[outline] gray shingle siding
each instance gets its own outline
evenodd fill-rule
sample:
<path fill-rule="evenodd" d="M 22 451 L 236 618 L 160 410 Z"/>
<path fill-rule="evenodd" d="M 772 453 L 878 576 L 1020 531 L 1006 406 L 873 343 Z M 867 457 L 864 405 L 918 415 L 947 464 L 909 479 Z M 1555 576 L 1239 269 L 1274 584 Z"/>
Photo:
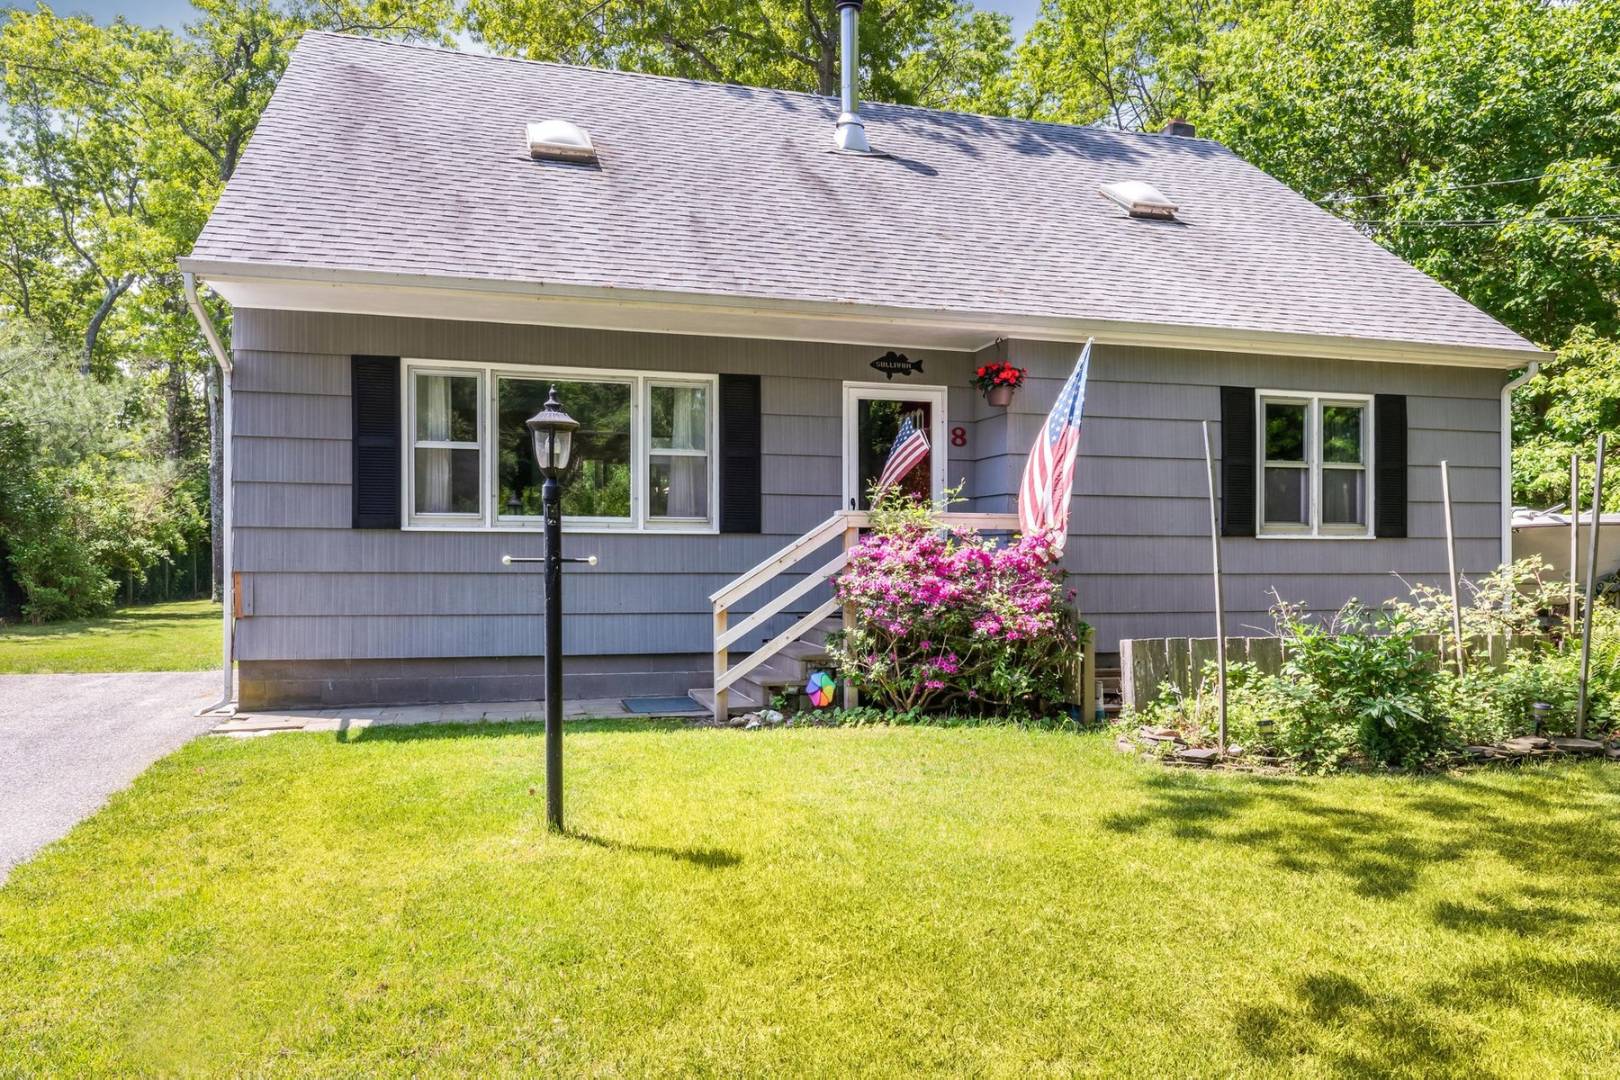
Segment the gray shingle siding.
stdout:
<path fill-rule="evenodd" d="M 1219 386 L 1232 385 L 1281 390 L 1407 394 L 1409 417 L 1409 539 L 1223 539 L 1228 627 L 1269 629 L 1269 590 L 1319 609 L 1335 608 L 1352 597 L 1374 604 L 1407 594 L 1401 579 L 1441 584 L 1447 571 L 1437 463 L 1446 458 L 1452 465 L 1460 569 L 1474 574 L 1498 565 L 1500 548 L 1499 397 L 1504 378 L 1500 372 L 1386 363 L 1363 363 L 1101 346 L 1094 350 L 1077 468 L 1066 559 L 1086 618 L 1098 627 L 1098 648 L 1112 651 L 1121 637 L 1213 634 L 1208 516 L 1201 422 L 1208 419 L 1220 453 Z M 975 473 L 982 502 L 1010 504 L 1022 472 L 1022 458 L 1078 353 L 1072 345 L 1013 341 L 1010 358 L 1031 373 L 1008 412 L 1013 438 L 1009 454 Z"/>
<path fill-rule="evenodd" d="M 242 310 L 234 323 L 236 499 L 235 562 L 254 615 L 238 622 L 238 653 L 245 662 L 536 655 L 544 650 L 539 576 L 499 568 L 502 552 L 538 554 L 539 533 L 351 530 L 348 371 L 355 353 L 512 364 L 539 363 L 676 372 L 742 372 L 762 375 L 764 533 L 757 535 L 568 534 L 568 550 L 599 554 L 598 569 L 567 569 L 568 653 L 579 656 L 674 655 L 707 648 L 711 638 L 710 593 L 838 510 L 841 499 L 843 382 L 883 380 L 868 364 L 883 351 L 872 347 L 640 334 L 358 316 Z M 907 350 L 924 361 L 927 384 L 949 386 L 949 412 L 965 415 L 972 401 L 968 354 Z M 969 447 L 955 453 L 951 469 L 958 480 L 974 467 Z M 786 576 L 753 598 L 756 604 L 791 585 Z M 787 625 L 781 616 L 755 634 L 756 644 Z M 805 611 L 821 598 L 814 594 L 796 607 Z"/>
<path fill-rule="evenodd" d="M 765 533 L 758 535 L 569 534 L 568 549 L 601 556 L 597 570 L 568 570 L 568 653 L 583 657 L 647 656 L 651 665 L 700 654 L 711 639 L 709 593 L 825 518 L 840 501 L 843 381 L 873 381 L 871 347 L 654 335 L 320 314 L 240 311 L 236 319 L 236 559 L 251 616 L 238 622 L 238 655 L 249 665 L 270 663 L 367 661 L 534 656 L 544 652 L 538 577 L 499 569 L 502 552 L 538 553 L 537 534 L 353 530 L 350 524 L 348 356 L 360 353 L 511 363 L 570 359 L 583 365 L 683 372 L 738 371 L 762 375 Z M 1497 413 L 1501 374 L 1482 370 L 1287 359 L 1100 346 L 1094 353 L 1066 563 L 1103 651 L 1123 637 L 1206 633 L 1211 611 L 1200 420 L 1219 422 L 1219 385 L 1408 395 L 1410 422 L 1410 539 L 1401 540 L 1224 540 L 1230 626 L 1264 627 L 1270 589 L 1322 609 L 1353 597 L 1375 603 L 1405 592 L 1397 577 L 1439 583 L 1446 572 L 1437 461 L 1452 461 L 1461 567 L 1475 572 L 1496 565 L 1500 528 Z M 966 385 L 974 366 L 992 354 L 923 353 L 928 383 L 950 386 L 948 427 L 964 427 L 968 445 L 949 449 L 952 481 L 964 482 L 970 510 L 1011 510 L 1026 450 L 1077 353 L 1074 346 L 1014 340 L 1005 347 L 1031 377 L 1008 410 L 992 409 Z M 360 700 L 370 685 L 405 693 L 415 681 L 379 683 L 364 673 L 323 690 L 331 700 Z M 702 679 L 701 665 L 656 684 Z M 307 698 L 309 679 L 280 679 Z M 760 641 L 786 623 L 780 617 L 758 634 Z M 440 672 L 435 694 L 450 693 Z"/>

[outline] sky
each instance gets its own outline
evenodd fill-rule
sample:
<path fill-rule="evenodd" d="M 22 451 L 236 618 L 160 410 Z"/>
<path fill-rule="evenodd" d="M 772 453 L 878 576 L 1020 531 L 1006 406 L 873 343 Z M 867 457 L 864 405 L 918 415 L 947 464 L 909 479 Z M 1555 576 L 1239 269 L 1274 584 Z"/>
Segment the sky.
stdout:
<path fill-rule="evenodd" d="M 187 0 L 54 0 L 51 7 L 60 14 L 79 13 L 91 16 L 100 23 L 120 14 L 132 21 L 153 25 L 179 26 L 191 17 L 192 9 Z M 1019 37 L 1028 29 L 1039 7 L 1039 0 L 975 0 L 978 7 L 1012 14 L 1014 35 Z M 35 6 L 26 0 L 19 3 L 13 0 L 14 6 L 26 9 Z M 0 0 L 0 7 L 8 6 Z"/>

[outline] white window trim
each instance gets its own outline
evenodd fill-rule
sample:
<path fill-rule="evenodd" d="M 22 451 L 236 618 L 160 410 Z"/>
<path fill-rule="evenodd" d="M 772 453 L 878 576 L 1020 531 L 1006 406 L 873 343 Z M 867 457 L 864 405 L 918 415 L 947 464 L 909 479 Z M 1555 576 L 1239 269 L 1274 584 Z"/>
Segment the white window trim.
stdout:
<path fill-rule="evenodd" d="M 1256 413 L 1256 537 L 1263 539 L 1326 539 L 1353 540 L 1374 539 L 1375 522 L 1373 396 L 1369 394 L 1260 389 L 1255 391 Z M 1364 473 L 1365 525 L 1324 524 L 1321 519 L 1322 473 L 1324 469 L 1357 469 L 1354 465 L 1323 463 L 1321 414 L 1323 406 L 1355 405 L 1362 409 L 1362 439 L 1363 461 L 1358 469 Z M 1268 467 L 1298 467 L 1307 470 L 1310 488 L 1308 525 L 1267 523 L 1265 519 L 1265 472 Z M 1269 463 L 1266 457 L 1265 405 L 1269 403 L 1306 405 L 1306 461 L 1303 465 L 1287 462 Z"/>
<path fill-rule="evenodd" d="M 401 440 L 403 447 L 402 480 L 407 527 L 424 528 L 478 528 L 489 498 L 485 465 L 485 448 L 482 440 L 486 415 L 485 375 L 478 371 L 470 371 L 464 367 L 424 362 L 405 368 L 401 382 L 404 411 L 402 425 L 407 436 Z M 480 454 L 478 513 L 449 513 L 417 512 L 415 506 L 415 450 L 420 449 L 472 449 Z M 476 443 L 417 439 L 416 382 L 419 375 L 455 377 L 476 377 L 478 381 L 476 426 L 480 433 L 480 441 Z"/>
<path fill-rule="evenodd" d="M 409 437 L 403 439 L 403 496 L 407 531 L 471 531 L 523 533 L 543 530 L 542 518 L 507 516 L 495 505 L 498 491 L 498 383 L 503 377 L 540 381 L 615 382 L 631 386 L 631 513 L 629 519 L 565 516 L 562 523 L 565 533 L 639 533 L 712 535 L 718 533 L 719 474 L 716 442 L 718 426 L 718 375 L 628 369 L 537 366 L 408 357 L 401 360 L 403 421 Z M 414 504 L 415 375 L 419 373 L 454 375 L 477 374 L 480 380 L 479 404 L 481 513 L 474 515 L 416 514 Z M 701 386 L 707 389 L 708 518 L 649 519 L 646 513 L 651 438 L 644 418 L 650 416 L 650 387 L 655 386 Z M 696 457 L 696 451 L 658 451 Z"/>
<path fill-rule="evenodd" d="M 850 508 L 856 496 L 859 461 L 857 448 L 858 402 L 862 400 L 929 400 L 932 405 L 932 420 L 928 434 L 933 467 L 931 495 L 936 505 L 943 508 L 948 475 L 947 409 L 948 405 L 948 387 L 935 384 L 900 384 L 856 381 L 844 381 L 843 386 L 843 424 L 841 448 L 843 482 L 841 507 Z"/>

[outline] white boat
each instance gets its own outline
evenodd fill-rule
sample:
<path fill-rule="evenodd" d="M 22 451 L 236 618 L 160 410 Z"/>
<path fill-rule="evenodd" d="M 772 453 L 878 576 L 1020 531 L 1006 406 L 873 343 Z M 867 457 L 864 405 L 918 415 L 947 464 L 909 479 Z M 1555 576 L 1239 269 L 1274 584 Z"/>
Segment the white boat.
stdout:
<path fill-rule="evenodd" d="M 1571 519 L 1561 507 L 1550 510 L 1537 510 L 1515 507 L 1512 516 L 1512 550 L 1515 561 L 1538 554 L 1559 579 L 1569 575 Z M 1620 571 L 1620 513 L 1604 513 L 1600 517 L 1597 569 L 1600 578 Z M 1584 512 L 1576 527 L 1578 534 L 1577 574 L 1583 584 L 1588 556 L 1592 513 Z"/>

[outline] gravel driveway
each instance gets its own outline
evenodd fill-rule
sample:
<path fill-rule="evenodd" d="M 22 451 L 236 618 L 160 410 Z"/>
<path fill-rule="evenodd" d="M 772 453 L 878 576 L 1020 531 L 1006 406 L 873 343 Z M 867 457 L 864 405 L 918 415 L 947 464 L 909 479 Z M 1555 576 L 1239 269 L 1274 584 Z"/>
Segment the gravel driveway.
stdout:
<path fill-rule="evenodd" d="M 153 762 L 208 729 L 219 719 L 192 715 L 218 699 L 222 683 L 218 672 L 0 676 L 0 883 L 12 868 L 98 809 L 112 793 L 128 785 Z"/>

